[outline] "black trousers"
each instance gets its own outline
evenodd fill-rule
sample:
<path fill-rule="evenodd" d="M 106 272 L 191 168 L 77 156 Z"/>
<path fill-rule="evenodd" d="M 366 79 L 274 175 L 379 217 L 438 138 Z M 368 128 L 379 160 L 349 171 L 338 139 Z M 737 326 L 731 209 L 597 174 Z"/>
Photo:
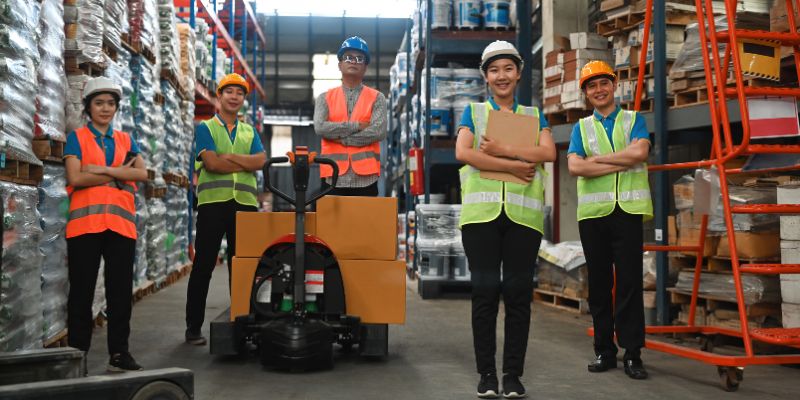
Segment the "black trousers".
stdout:
<path fill-rule="evenodd" d="M 197 226 L 195 242 L 195 256 L 188 284 L 186 310 L 186 328 L 193 333 L 199 333 L 203 325 L 208 291 L 213 271 L 215 267 L 223 236 L 227 237 L 228 253 L 228 271 L 230 276 L 232 261 L 236 242 L 235 225 L 237 211 L 257 211 L 257 207 L 242 205 L 233 200 L 225 202 L 204 204 L 198 207 Z"/>
<path fill-rule="evenodd" d="M 108 320 L 108 332 L 107 339 L 109 354 L 128 352 L 128 341 L 130 334 L 130 321 L 132 310 L 133 268 L 137 240 L 128 238 L 110 230 L 99 233 L 87 234 L 67 239 L 68 253 L 68 274 L 70 286 L 68 297 L 68 345 L 87 352 L 90 348 L 93 325 L 92 306 L 101 257 L 104 261 L 105 294 L 107 303 L 106 312 Z"/>
<path fill-rule="evenodd" d="M 643 248 L 643 221 L 641 215 L 628 214 L 617 207 L 611 214 L 605 217 L 579 220 L 579 232 L 588 267 L 589 305 L 594 327 L 594 348 L 596 355 L 615 357 L 618 350 L 614 342 L 614 331 L 616 330 L 618 344 L 626 350 L 624 359 L 637 359 L 644 344 L 645 338 L 643 296 Z M 616 271 L 616 299 L 611 295 Z"/>
<path fill-rule="evenodd" d="M 328 195 L 345 196 L 357 196 L 378 197 L 378 187 L 377 182 L 372 184 L 365 187 L 357 188 L 345 188 L 337 187 L 332 190 Z M 324 181 L 322 181 L 321 184 L 323 190 L 331 186 Z"/>
<path fill-rule="evenodd" d="M 496 325 L 500 297 L 502 293 L 506 314 L 504 328 L 503 373 L 522 376 L 529 333 L 534 269 L 542 234 L 532 229 L 512 222 L 503 211 L 498 218 L 490 222 L 464 225 L 462 229 L 462 239 L 471 272 L 472 294 L 472 329 L 477 368 L 478 374 L 496 373 L 495 361 L 496 345 Z"/>

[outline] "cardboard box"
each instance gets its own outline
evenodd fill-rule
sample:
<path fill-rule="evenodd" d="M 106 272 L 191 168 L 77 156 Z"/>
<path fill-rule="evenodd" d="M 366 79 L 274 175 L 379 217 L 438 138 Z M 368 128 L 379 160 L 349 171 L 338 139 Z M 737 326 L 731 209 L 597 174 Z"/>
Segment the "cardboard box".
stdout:
<path fill-rule="evenodd" d="M 326 196 L 317 201 L 316 233 L 332 250 L 338 260 L 395 260 L 397 245 L 396 221 L 397 217 L 397 198 Z"/>
<path fill-rule="evenodd" d="M 405 272 L 405 262 L 397 260 L 388 261 L 382 260 L 340 260 L 339 264 L 345 287 L 346 314 L 360 317 L 362 323 L 387 324 L 403 324 L 405 320 L 406 287 Z M 250 258 L 234 257 L 232 268 L 238 272 L 231 281 L 231 321 L 237 316 L 248 315 L 253 281 L 259 258 Z"/>
<path fill-rule="evenodd" d="M 680 228 L 678 231 L 678 246 L 698 246 L 700 235 L 700 230 L 692 228 Z M 706 236 L 703 253 L 703 257 L 709 257 L 719 253 L 717 249 L 719 241 L 719 237 L 715 236 Z M 681 253 L 686 255 L 693 256 L 698 255 L 694 252 L 690 252 L 686 251 Z"/>
<path fill-rule="evenodd" d="M 295 212 L 238 212 L 236 218 L 236 239 L 235 257 L 260 257 L 270 244 L 282 236 L 295 233 Z M 305 234 L 316 235 L 316 214 L 312 212 L 306 213 Z"/>
<path fill-rule="evenodd" d="M 601 60 L 611 62 L 613 58 L 611 50 L 607 49 L 576 49 L 564 53 L 563 59 L 565 63 L 575 60 L 582 59 L 585 61 L 578 67 L 581 68 L 590 60 Z"/>
<path fill-rule="evenodd" d="M 784 302 L 782 305 L 782 323 L 784 328 L 800 328 L 800 304 L 786 303 Z"/>
<path fill-rule="evenodd" d="M 563 52 L 562 50 L 558 49 L 557 49 L 547 53 L 545 57 L 545 67 L 551 67 L 559 64 L 559 57 Z"/>
<path fill-rule="evenodd" d="M 556 95 L 558 96 L 547 97 L 544 99 L 544 103 L 543 103 L 545 107 L 552 106 L 556 106 L 561 104 L 562 103 L 561 99 L 561 95 Z"/>
<path fill-rule="evenodd" d="M 783 0 L 775 0 L 770 10 L 770 31 L 777 32 L 788 32 L 789 30 L 788 12 L 786 6 L 786 2 Z M 799 10 L 795 9 L 796 16 L 795 17 L 795 22 L 798 28 L 800 28 L 800 15 Z"/>
<path fill-rule="evenodd" d="M 543 90 L 543 97 L 546 99 L 560 96 L 560 95 L 562 91 L 562 84 L 553 84 L 555 85 L 545 87 Z"/>
<path fill-rule="evenodd" d="M 543 75 L 546 82 L 546 86 L 550 87 L 554 83 L 560 83 L 563 77 L 564 67 L 563 69 L 563 64 L 560 64 L 552 66 L 546 67 Z"/>
<path fill-rule="evenodd" d="M 608 38 L 591 32 L 577 32 L 575 33 L 570 33 L 570 45 L 571 49 L 608 49 Z"/>
<path fill-rule="evenodd" d="M 681 180 L 673 185 L 673 192 L 675 207 L 680 210 L 691 209 L 694 203 L 694 180 Z"/>
<path fill-rule="evenodd" d="M 800 216 L 796 215 L 788 215 L 786 216 L 780 216 L 780 238 L 786 240 L 800 240 Z M 777 186 L 777 200 L 778 204 L 800 204 L 800 185 L 794 184 L 789 184 L 785 185 Z"/>
<path fill-rule="evenodd" d="M 777 258 L 780 254 L 780 241 L 779 232 L 735 232 L 735 238 L 737 249 L 737 253 L 740 258 L 750 259 Z M 730 257 L 731 253 L 728 242 L 727 237 L 723 237 L 719 242 L 717 249 L 717 256 Z"/>
<path fill-rule="evenodd" d="M 690 210 L 683 210 L 677 213 L 676 220 L 676 225 L 678 230 L 685 229 L 700 229 L 702 222 L 702 214 L 697 214 Z"/>
<path fill-rule="evenodd" d="M 564 103 L 569 103 L 580 102 L 585 104 L 586 98 L 583 92 L 579 90 L 577 91 L 572 90 L 568 91 L 563 91 L 561 94 L 561 101 Z"/>
<path fill-rule="evenodd" d="M 605 12 L 620 7 L 626 6 L 630 4 L 631 0 L 603 0 L 600 5 L 600 11 Z"/>
<path fill-rule="evenodd" d="M 676 216 L 668 216 L 668 245 L 677 245 L 677 241 L 678 233 L 676 222 Z"/>
<path fill-rule="evenodd" d="M 643 297 L 644 307 L 647 308 L 656 308 L 656 291 L 646 290 L 643 293 Z"/>

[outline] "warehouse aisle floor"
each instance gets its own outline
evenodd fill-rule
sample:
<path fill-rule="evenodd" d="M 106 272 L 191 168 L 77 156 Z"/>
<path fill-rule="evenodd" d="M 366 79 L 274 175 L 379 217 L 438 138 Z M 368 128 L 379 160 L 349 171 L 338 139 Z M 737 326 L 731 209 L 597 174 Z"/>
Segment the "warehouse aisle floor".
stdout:
<path fill-rule="evenodd" d="M 195 347 L 183 343 L 185 294 L 188 277 L 144 299 L 135 305 L 131 339 L 131 353 L 145 368 L 180 367 L 194 370 L 196 400 L 298 399 L 325 400 L 365 398 L 406 399 L 473 399 L 478 376 L 474 371 L 468 300 L 421 300 L 412 287 L 408 292 L 406 326 L 390 326 L 390 355 L 387 360 L 379 362 L 363 360 L 354 355 L 337 353 L 336 367 L 331 371 L 300 374 L 292 374 L 263 370 L 256 357 L 240 358 L 211 357 L 207 346 Z M 646 350 L 643 358 L 651 374 L 651 380 L 633 382 L 620 369 L 601 374 L 589 374 L 585 367 L 591 356 L 591 339 L 584 334 L 591 319 L 535 305 L 524 383 L 533 399 L 701 399 L 718 398 L 727 395 L 719 388 L 716 368 L 692 361 Z M 742 385 L 735 397 L 752 399 L 796 399 L 800 386 L 800 369 L 775 366 L 747 367 Z M 228 307 L 226 268 L 215 270 L 208 302 L 207 321 L 211 320 Z M 105 373 L 106 353 L 106 333 L 104 328 L 96 330 L 89 358 L 89 370 L 92 375 Z M 208 321 L 203 334 L 208 335 Z"/>

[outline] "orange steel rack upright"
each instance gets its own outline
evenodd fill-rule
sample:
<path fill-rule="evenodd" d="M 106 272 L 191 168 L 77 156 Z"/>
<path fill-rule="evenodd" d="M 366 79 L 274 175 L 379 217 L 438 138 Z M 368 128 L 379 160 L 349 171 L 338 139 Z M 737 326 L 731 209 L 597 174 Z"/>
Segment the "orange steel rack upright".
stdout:
<path fill-rule="evenodd" d="M 747 100 L 748 96 L 785 96 L 800 98 L 800 88 L 764 87 L 750 87 L 744 85 L 741 56 L 735 44 L 741 39 L 762 39 L 792 47 L 796 71 L 800 78 L 800 35 L 796 29 L 795 12 L 800 5 L 800 0 L 776 0 L 786 2 L 790 32 L 776 32 L 736 29 L 737 0 L 724 0 L 728 30 L 717 31 L 711 0 L 695 0 L 695 4 L 701 45 L 710 46 L 710 51 L 702 52 L 713 137 L 711 159 L 701 161 L 649 166 L 649 171 L 662 171 L 683 169 L 716 168 L 719 175 L 724 217 L 728 243 L 731 250 L 731 260 L 740 324 L 740 330 L 695 325 L 695 307 L 697 303 L 708 215 L 703 215 L 699 242 L 697 246 L 674 246 L 646 245 L 644 250 L 696 252 L 698 256 L 694 269 L 694 279 L 691 299 L 688 326 L 647 326 L 647 334 L 680 334 L 717 335 L 741 338 L 744 345 L 744 355 L 730 355 L 714 354 L 710 346 L 697 349 L 651 339 L 646 340 L 646 348 L 688 358 L 716 366 L 723 390 L 736 391 L 743 376 L 743 367 L 751 365 L 800 364 L 800 354 L 772 355 L 756 355 L 753 349 L 753 341 L 800 348 L 800 328 L 749 328 L 742 286 L 742 273 L 774 275 L 781 274 L 800 274 L 800 264 L 741 264 L 737 255 L 732 214 L 800 214 L 800 204 L 779 205 L 769 204 L 740 205 L 736 206 L 730 204 L 727 176 L 743 172 L 741 168 L 726 168 L 726 163 L 736 157 L 755 154 L 800 153 L 800 145 L 761 145 L 749 143 L 751 131 Z M 732 138 L 730 121 L 726 104 L 729 98 L 737 98 L 741 117 L 742 139 L 736 144 Z M 653 10 L 653 0 L 647 0 L 640 65 L 645 65 Z M 639 69 L 635 108 L 639 111 L 645 68 Z M 728 66 L 732 60 L 736 87 L 727 87 Z M 720 54 L 721 45 L 725 47 L 723 61 L 708 54 Z M 773 170 L 798 170 L 800 166 L 779 168 Z"/>

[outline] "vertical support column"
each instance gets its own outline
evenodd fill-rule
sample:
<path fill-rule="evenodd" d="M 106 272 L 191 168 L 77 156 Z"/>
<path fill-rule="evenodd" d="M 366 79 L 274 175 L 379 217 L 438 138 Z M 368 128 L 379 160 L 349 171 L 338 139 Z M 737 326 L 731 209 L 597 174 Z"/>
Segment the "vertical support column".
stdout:
<path fill-rule="evenodd" d="M 216 75 L 216 70 L 217 70 L 216 66 L 218 61 L 217 58 L 217 51 L 218 31 L 217 33 L 218 28 L 215 24 L 212 28 L 213 32 L 212 39 L 212 47 L 211 51 L 212 61 L 211 80 L 215 82 L 217 78 Z M 217 4 L 215 0 L 213 3 L 213 9 L 215 16 L 217 13 Z"/>
<path fill-rule="evenodd" d="M 230 5 L 229 10 L 229 27 L 228 32 L 231 39 L 235 40 L 235 0 L 229 0 Z M 231 65 L 229 73 L 235 72 L 235 58 L 234 53 L 231 48 L 230 57 L 231 61 Z M 235 43 L 229 43 L 229 46 L 235 46 Z"/>
<path fill-rule="evenodd" d="M 517 88 L 517 96 L 520 104 L 528 106 L 532 105 L 532 34 L 531 11 L 531 0 L 516 0 L 516 6 L 518 23 L 517 32 L 517 48 L 523 60 L 524 66 L 521 79 Z"/>
<path fill-rule="evenodd" d="M 431 126 L 431 101 L 430 96 L 431 92 L 430 88 L 431 82 L 431 67 L 433 54 L 432 52 L 433 40 L 431 36 L 432 12 L 432 0 L 422 0 L 428 2 L 426 7 L 427 13 L 425 27 L 419 30 L 425 29 L 427 42 L 425 45 L 425 103 L 426 107 L 425 114 L 425 129 L 423 141 L 424 167 L 424 184 L 425 190 L 424 199 L 424 203 L 428 204 L 430 200 L 431 164 L 432 159 L 431 154 L 430 132 Z"/>
<path fill-rule="evenodd" d="M 315 99 L 314 100 L 313 89 L 314 80 L 313 71 L 314 67 L 313 60 L 313 47 L 312 43 L 313 37 L 313 32 L 312 15 L 310 12 L 308 16 L 307 37 L 307 41 L 308 61 L 309 65 L 308 70 L 309 83 L 308 88 L 308 93 L 309 103 L 313 103 Z"/>
<path fill-rule="evenodd" d="M 279 104 L 279 79 L 279 57 L 280 53 L 279 42 L 279 19 L 277 10 L 276 8 L 274 12 L 275 22 L 274 46 L 275 62 L 275 69 L 273 82 L 274 88 L 274 94 L 273 101 L 275 105 Z"/>
<path fill-rule="evenodd" d="M 374 88 L 379 91 L 380 76 L 380 53 L 381 55 L 380 41 L 379 18 L 376 14 L 375 19 L 374 29 L 375 37 L 375 44 L 373 53 L 375 56 L 373 61 L 375 66 L 375 83 Z"/>
<path fill-rule="evenodd" d="M 258 68 L 257 61 L 257 54 L 259 47 L 260 42 L 259 39 L 258 32 L 254 27 L 253 31 L 252 58 L 252 63 L 251 68 L 253 72 L 254 76 L 253 78 L 254 82 L 259 82 Z M 252 118 L 255 126 L 261 126 L 261 121 L 257 121 L 257 110 L 259 103 L 259 93 L 255 92 L 253 94 Z M 257 19 L 253 21 L 255 28 L 258 23 Z M 258 130 L 261 131 L 260 127 Z"/>
<path fill-rule="evenodd" d="M 195 17 L 196 19 L 196 0 L 190 0 L 189 3 L 189 23 L 191 28 L 194 29 L 196 24 Z"/>
<path fill-rule="evenodd" d="M 654 157 L 657 164 L 666 164 L 668 160 L 668 144 L 666 90 L 666 27 L 665 0 L 654 0 L 653 19 L 655 99 L 654 109 L 655 139 Z M 655 183 L 652 193 L 655 193 L 654 207 L 656 231 L 661 233 L 659 244 L 666 245 L 668 241 L 667 226 L 669 199 L 668 200 L 669 188 L 668 175 L 666 171 L 657 172 Z M 667 252 L 657 252 L 657 279 L 656 283 L 657 321 L 659 325 L 667 325 L 671 323 L 669 311 L 669 299 L 666 291 L 668 272 L 668 261 Z"/>

